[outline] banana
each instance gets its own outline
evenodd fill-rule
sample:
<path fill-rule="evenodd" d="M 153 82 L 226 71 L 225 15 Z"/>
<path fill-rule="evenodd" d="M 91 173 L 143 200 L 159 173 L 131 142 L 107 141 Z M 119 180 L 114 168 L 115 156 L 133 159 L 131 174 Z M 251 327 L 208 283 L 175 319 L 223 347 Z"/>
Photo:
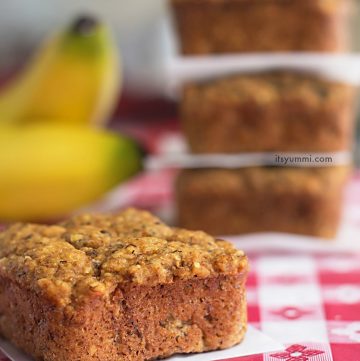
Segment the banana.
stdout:
<path fill-rule="evenodd" d="M 0 219 L 4 221 L 39 221 L 55 219 L 61 217 L 74 210 L 95 200 L 120 182 L 125 180 L 138 172 L 141 168 L 141 153 L 135 143 L 131 140 L 122 136 L 107 132 L 80 126 L 38 123 L 34 125 L 21 127 L 9 126 L 0 127 Z"/>
<path fill-rule="evenodd" d="M 113 41 L 107 28 L 102 24 L 90 17 L 81 17 L 63 31 L 53 36 L 41 47 L 32 60 L 14 80 L 0 92 L 0 124 L 8 122 L 20 124 L 35 122 L 42 120 L 48 122 L 55 122 L 60 121 L 69 123 L 101 126 L 108 120 L 119 94 L 120 78 L 119 61 Z"/>

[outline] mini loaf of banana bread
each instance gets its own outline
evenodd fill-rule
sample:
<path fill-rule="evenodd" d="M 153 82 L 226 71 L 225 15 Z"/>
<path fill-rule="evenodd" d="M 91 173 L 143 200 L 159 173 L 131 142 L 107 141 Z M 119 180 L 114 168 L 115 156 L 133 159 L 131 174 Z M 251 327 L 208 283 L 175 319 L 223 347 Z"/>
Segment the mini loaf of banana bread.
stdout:
<path fill-rule="evenodd" d="M 296 51 L 339 52 L 348 50 L 350 41 L 350 32 L 349 23 L 353 0 L 171 0 L 175 23 L 182 53 L 186 55 L 212 54 L 221 53 L 283 51 Z"/>
<path fill-rule="evenodd" d="M 268 231 L 294 233 L 328 238 L 332 238 L 336 235 L 341 213 L 342 197 L 343 189 L 350 169 L 344 167 L 314 168 L 290 168 L 270 167 L 258 168 L 254 167 L 232 170 L 211 169 L 195 170 L 184 170 L 177 179 L 177 198 L 179 223 L 191 229 L 203 229 L 212 234 L 236 234 Z"/>
<path fill-rule="evenodd" d="M 267 72 L 265 73 L 236 75 L 226 78 L 200 83 L 188 84 L 184 89 L 180 107 L 182 127 L 192 151 L 198 153 L 221 153 L 249 151 L 336 151 L 347 150 L 352 146 L 355 99 L 356 92 L 353 86 L 324 80 L 316 76 L 293 72 Z"/>
<path fill-rule="evenodd" d="M 227 348 L 241 341 L 246 330 L 246 306 L 244 285 L 247 271 L 247 259 L 243 252 L 235 249 L 231 244 L 213 238 L 205 233 L 169 228 L 147 212 L 130 209 L 116 215 L 88 215 L 78 216 L 62 224 L 51 226 L 28 224 L 15 224 L 0 234 L 0 333 L 37 360 L 50 361 L 113 361 L 130 360 L 137 361 L 161 358 L 177 353 L 188 353 Z"/>

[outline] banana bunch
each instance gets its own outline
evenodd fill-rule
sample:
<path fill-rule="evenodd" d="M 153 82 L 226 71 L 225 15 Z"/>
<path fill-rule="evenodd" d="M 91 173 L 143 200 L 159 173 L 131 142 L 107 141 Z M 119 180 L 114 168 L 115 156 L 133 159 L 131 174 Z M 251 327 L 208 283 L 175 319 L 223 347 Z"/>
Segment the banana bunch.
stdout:
<path fill-rule="evenodd" d="M 117 52 L 109 33 L 104 25 L 89 17 L 82 17 L 47 41 L 41 48 L 31 62 L 17 78 L 0 92 L 0 221 L 39 221 L 56 219 L 96 200 L 113 187 L 139 171 L 141 167 L 141 155 L 136 143 L 122 136 L 98 128 L 106 124 L 118 97 L 120 80 Z"/>

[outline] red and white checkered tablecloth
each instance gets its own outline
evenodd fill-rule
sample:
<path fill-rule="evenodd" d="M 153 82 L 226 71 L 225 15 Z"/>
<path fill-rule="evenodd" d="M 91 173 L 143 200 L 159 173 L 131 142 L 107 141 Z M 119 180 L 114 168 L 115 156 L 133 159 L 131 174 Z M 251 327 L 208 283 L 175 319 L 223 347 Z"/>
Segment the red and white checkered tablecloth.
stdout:
<path fill-rule="evenodd" d="M 360 255 L 316 255 L 274 254 L 270 255 L 258 254 L 250 254 L 252 269 L 247 285 L 249 320 L 255 327 L 259 327 L 265 333 L 282 342 L 286 345 L 286 351 L 239 358 L 237 360 L 258 361 L 360 361 Z"/>
<path fill-rule="evenodd" d="M 248 253 L 250 259 L 251 269 L 247 284 L 249 322 L 254 326 L 273 338 L 284 344 L 286 348 L 282 351 L 229 359 L 236 361 L 360 361 L 360 252 L 346 250 L 327 252 L 325 246 L 319 251 L 288 251 L 275 250 L 265 252 L 261 247 Z M 171 202 L 173 171 L 163 171 L 144 174 L 113 193 L 114 203 L 124 206 L 129 204 L 154 210 L 167 209 Z M 360 242 L 360 173 L 357 173 L 348 188 L 346 198 L 346 221 L 356 230 L 351 233 L 354 242 Z M 154 133 L 149 132 L 151 147 L 156 147 Z M 0 355 L 0 361 L 9 361 L 6 357 Z M 241 238 L 238 239 L 238 246 L 242 247 Z"/>

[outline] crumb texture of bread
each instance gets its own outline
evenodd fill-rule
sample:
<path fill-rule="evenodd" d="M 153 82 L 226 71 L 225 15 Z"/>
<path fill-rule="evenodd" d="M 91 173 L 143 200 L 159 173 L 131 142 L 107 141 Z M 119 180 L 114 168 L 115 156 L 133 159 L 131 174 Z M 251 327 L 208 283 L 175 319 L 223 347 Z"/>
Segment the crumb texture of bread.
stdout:
<path fill-rule="evenodd" d="M 39 361 L 93 361 L 147 360 L 169 356 L 175 353 L 198 352 L 229 347 L 241 341 L 246 330 L 246 315 L 245 282 L 247 271 L 247 259 L 243 252 L 235 249 L 230 243 L 216 239 L 200 231 L 190 231 L 168 227 L 148 212 L 130 209 L 115 215 L 81 215 L 57 225 L 15 224 L 0 234 L 0 333 Z"/>
<path fill-rule="evenodd" d="M 356 94 L 355 88 L 349 85 L 323 79 L 311 74 L 282 71 L 284 72 L 267 72 L 255 74 L 234 75 L 201 83 L 190 83 L 184 88 L 180 106 L 182 126 L 191 150 L 196 153 L 233 153 L 247 151 L 308 151 L 325 152 L 349 150 L 353 141 L 354 114 Z"/>
<path fill-rule="evenodd" d="M 260 232 L 282 232 L 302 234 L 326 238 L 334 238 L 337 232 L 341 216 L 343 195 L 344 188 L 350 173 L 349 167 L 337 167 L 311 168 L 281 168 L 263 167 L 245 168 L 236 170 L 216 169 L 196 169 L 182 171 L 177 179 L 176 190 L 179 224 L 190 229 L 204 229 L 209 233 L 218 235 Z"/>
<path fill-rule="evenodd" d="M 351 32 L 349 24 L 353 11 L 354 2 L 350 0 L 172 0 L 171 4 L 173 9 L 174 21 L 178 35 L 181 52 L 186 55 L 214 54 L 252 52 L 276 52 L 299 51 L 330 52 L 340 52 L 347 51 L 351 46 Z"/>

